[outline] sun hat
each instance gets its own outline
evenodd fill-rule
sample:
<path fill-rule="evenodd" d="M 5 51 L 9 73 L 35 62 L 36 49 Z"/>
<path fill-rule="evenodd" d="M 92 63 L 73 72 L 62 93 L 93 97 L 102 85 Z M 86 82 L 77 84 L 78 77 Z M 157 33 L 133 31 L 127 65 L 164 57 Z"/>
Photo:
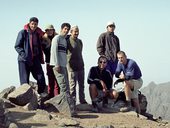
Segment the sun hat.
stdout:
<path fill-rule="evenodd" d="M 47 24 L 45 27 L 45 31 L 48 30 L 55 30 L 53 25 L 51 24 Z"/>

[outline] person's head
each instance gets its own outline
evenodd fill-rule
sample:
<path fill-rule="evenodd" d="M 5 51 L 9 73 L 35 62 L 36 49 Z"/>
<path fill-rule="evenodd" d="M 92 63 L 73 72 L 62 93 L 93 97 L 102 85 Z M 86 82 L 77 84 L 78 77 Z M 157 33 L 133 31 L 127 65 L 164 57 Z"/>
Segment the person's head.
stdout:
<path fill-rule="evenodd" d="M 72 26 L 68 23 L 63 23 L 61 26 L 61 35 L 62 35 L 66 36 L 68 33 L 71 27 Z"/>
<path fill-rule="evenodd" d="M 29 27 L 31 31 L 35 31 L 38 26 L 38 22 L 39 22 L 38 18 L 34 17 L 31 17 L 29 21 Z"/>
<path fill-rule="evenodd" d="M 53 36 L 55 32 L 54 26 L 51 24 L 49 24 L 45 26 L 45 32 L 46 32 L 48 36 Z"/>
<path fill-rule="evenodd" d="M 107 65 L 107 57 L 103 55 L 101 55 L 98 59 L 98 65 L 101 70 L 105 69 Z"/>
<path fill-rule="evenodd" d="M 78 26 L 73 26 L 70 31 L 71 35 L 73 38 L 77 38 L 79 34 L 79 30 Z"/>
<path fill-rule="evenodd" d="M 115 28 L 115 23 L 110 21 L 107 23 L 106 29 L 107 27 L 107 31 L 112 32 L 114 32 Z"/>
<path fill-rule="evenodd" d="M 127 57 L 124 51 L 120 51 L 117 53 L 117 57 L 120 64 L 121 63 L 125 65 L 127 61 Z"/>

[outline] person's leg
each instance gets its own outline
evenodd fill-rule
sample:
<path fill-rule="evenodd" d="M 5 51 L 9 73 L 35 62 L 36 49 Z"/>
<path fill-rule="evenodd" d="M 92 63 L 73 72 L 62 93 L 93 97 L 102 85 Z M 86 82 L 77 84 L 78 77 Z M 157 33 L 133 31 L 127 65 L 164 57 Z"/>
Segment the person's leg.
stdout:
<path fill-rule="evenodd" d="M 55 82 L 55 78 L 53 76 L 54 72 L 53 74 L 53 68 L 52 70 L 53 67 L 48 64 L 47 63 L 46 67 L 48 79 L 48 90 L 49 98 L 55 97 L 54 96 L 54 90 Z"/>
<path fill-rule="evenodd" d="M 29 78 L 30 72 L 29 67 L 26 63 L 22 61 L 18 61 L 18 67 L 19 71 L 20 83 L 21 85 L 25 83 L 29 84 Z"/>
<path fill-rule="evenodd" d="M 87 104 L 87 101 L 85 99 L 84 84 L 84 70 L 79 71 L 77 72 L 77 76 L 79 88 L 79 100 L 81 104 Z"/>
<path fill-rule="evenodd" d="M 124 89 L 126 100 L 126 107 L 121 108 L 120 111 L 122 112 L 126 112 L 131 110 L 132 108 L 131 99 L 132 91 L 130 91 L 134 89 L 132 88 L 134 88 L 132 83 L 130 82 L 132 81 L 125 81 L 124 84 Z"/>
<path fill-rule="evenodd" d="M 74 109 L 73 102 L 71 98 L 70 93 L 68 79 L 68 75 L 66 67 L 60 67 L 60 72 L 57 72 L 54 66 L 53 71 L 54 73 L 57 81 L 60 88 L 60 94 L 56 96 L 58 98 L 59 102 L 60 109 L 61 108 L 63 107 L 67 110 L 65 111 L 69 111 L 71 114 L 71 116 L 74 116 L 76 113 Z M 63 101 L 62 97 L 65 97 L 66 99 L 67 100 Z M 67 106 L 63 106 L 64 103 Z"/>
<path fill-rule="evenodd" d="M 68 75 L 69 81 L 70 95 L 73 100 L 73 101 L 76 106 L 76 72 L 70 72 L 69 70 Z"/>
<path fill-rule="evenodd" d="M 109 91 L 109 98 L 114 99 L 116 100 L 118 97 L 118 92 L 116 90 L 112 89 Z"/>
<path fill-rule="evenodd" d="M 44 92 L 46 87 L 45 79 L 43 70 L 40 62 L 38 58 L 35 58 L 33 64 L 32 69 L 31 67 L 31 72 L 33 76 L 37 81 L 38 89 L 38 93 L 40 94 Z"/>
<path fill-rule="evenodd" d="M 142 79 L 137 79 L 139 80 L 132 80 L 132 82 L 134 86 L 132 93 L 132 100 L 133 104 L 136 109 L 137 114 L 138 113 L 142 113 L 141 112 L 138 96 L 138 90 L 142 87 L 143 81 Z"/>
<path fill-rule="evenodd" d="M 92 101 L 96 98 L 98 94 L 96 85 L 94 84 L 90 84 L 89 89 L 90 96 Z"/>

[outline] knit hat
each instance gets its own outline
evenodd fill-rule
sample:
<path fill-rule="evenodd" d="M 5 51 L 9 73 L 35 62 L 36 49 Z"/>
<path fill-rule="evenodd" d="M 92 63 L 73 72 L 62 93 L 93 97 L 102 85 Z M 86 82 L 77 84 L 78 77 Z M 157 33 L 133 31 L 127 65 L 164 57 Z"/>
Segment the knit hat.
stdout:
<path fill-rule="evenodd" d="M 107 27 L 111 25 L 115 26 L 115 23 L 113 21 L 109 21 L 108 23 L 107 21 Z"/>
<path fill-rule="evenodd" d="M 45 26 L 45 31 L 48 30 L 55 30 L 53 25 L 51 24 L 49 24 Z"/>

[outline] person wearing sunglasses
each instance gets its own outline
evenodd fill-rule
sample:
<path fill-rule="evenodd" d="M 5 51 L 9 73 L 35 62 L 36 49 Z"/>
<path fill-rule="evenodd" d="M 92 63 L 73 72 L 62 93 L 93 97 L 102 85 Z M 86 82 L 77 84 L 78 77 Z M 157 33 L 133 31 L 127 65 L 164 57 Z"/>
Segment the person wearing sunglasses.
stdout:
<path fill-rule="evenodd" d="M 92 109 L 93 112 L 99 112 L 100 110 L 98 103 L 102 102 L 103 106 L 103 107 L 107 107 L 107 105 L 108 103 L 106 102 L 108 98 L 115 99 L 118 97 L 118 94 L 116 90 L 112 89 L 112 82 L 113 82 L 111 73 L 109 72 L 111 71 L 106 70 L 107 62 L 107 57 L 103 55 L 98 58 L 98 66 L 95 66 L 91 67 L 91 68 L 88 75 L 87 81 L 89 85 L 89 91 L 92 103 L 93 108 Z"/>

